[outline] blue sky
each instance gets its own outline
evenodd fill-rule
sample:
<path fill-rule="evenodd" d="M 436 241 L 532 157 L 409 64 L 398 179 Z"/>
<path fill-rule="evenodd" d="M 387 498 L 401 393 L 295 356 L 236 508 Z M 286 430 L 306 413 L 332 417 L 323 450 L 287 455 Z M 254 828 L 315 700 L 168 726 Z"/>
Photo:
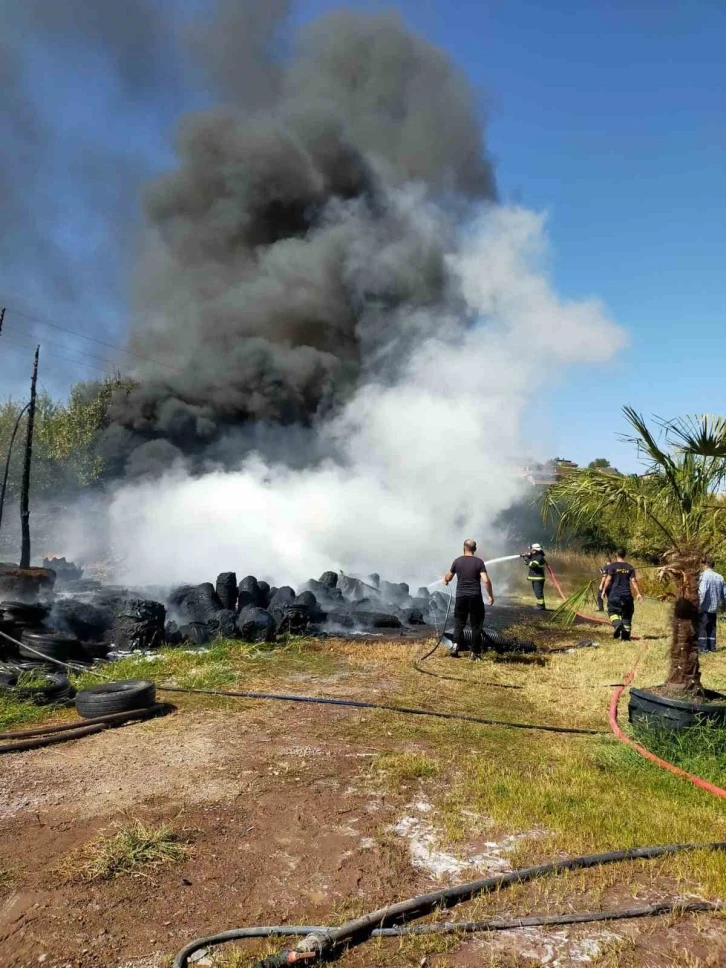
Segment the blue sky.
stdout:
<path fill-rule="evenodd" d="M 615 438 L 625 427 L 619 411 L 623 404 L 666 417 L 691 412 L 726 412 L 726 393 L 723 382 L 726 228 L 726 138 L 723 55 L 726 38 L 726 4 L 714 2 L 662 0 L 650 3 L 505 0 L 402 0 L 395 4 L 348 3 L 367 11 L 395 5 L 410 25 L 450 53 L 478 89 L 489 116 L 488 144 L 495 158 L 502 199 L 547 212 L 555 286 L 563 297 L 597 296 L 630 335 L 630 346 L 605 367 L 570 372 L 564 385 L 554 380 L 536 422 L 544 451 L 581 461 L 604 455 L 625 469 L 633 468 L 630 450 Z M 182 104 L 162 97 L 125 117 L 129 101 L 110 85 L 97 61 L 74 50 L 72 74 L 64 69 L 68 54 L 45 61 L 39 51 L 34 94 L 64 138 L 89 145 L 89 164 L 100 116 L 103 120 L 105 142 L 118 152 L 119 170 L 133 184 L 169 162 L 171 129 Z M 90 202 L 84 166 L 63 167 L 62 155 L 49 190 L 48 231 L 78 268 L 80 296 L 70 293 L 65 301 L 43 289 L 23 292 L 26 308 L 82 331 L 86 320 L 103 321 L 109 341 L 123 339 L 123 305 L 112 295 L 124 291 L 124 266 L 110 285 L 104 270 L 129 239 L 111 240 L 96 216 L 109 206 L 128 208 L 128 196 L 97 178 Z M 57 392 L 66 380 L 92 374 L 48 355 L 47 387 Z M 0 362 L 0 380 L 13 390 L 16 384 L 19 349 Z M 295 16 L 304 21 L 338 4 L 303 0 Z M 17 295 L 11 272 L 0 288 L 0 300 Z M 85 348 L 102 356 L 104 351 L 89 344 Z"/>

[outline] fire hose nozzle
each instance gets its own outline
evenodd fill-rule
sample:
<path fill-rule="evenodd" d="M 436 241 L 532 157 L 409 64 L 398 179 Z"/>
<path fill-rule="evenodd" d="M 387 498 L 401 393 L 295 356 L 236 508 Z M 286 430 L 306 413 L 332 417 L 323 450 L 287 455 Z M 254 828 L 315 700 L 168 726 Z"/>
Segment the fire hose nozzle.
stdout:
<path fill-rule="evenodd" d="M 280 952 L 265 959 L 257 963 L 256 968 L 286 968 L 286 966 L 294 964 L 298 962 L 317 958 L 319 953 L 314 951 L 302 952 L 292 950 Z"/>

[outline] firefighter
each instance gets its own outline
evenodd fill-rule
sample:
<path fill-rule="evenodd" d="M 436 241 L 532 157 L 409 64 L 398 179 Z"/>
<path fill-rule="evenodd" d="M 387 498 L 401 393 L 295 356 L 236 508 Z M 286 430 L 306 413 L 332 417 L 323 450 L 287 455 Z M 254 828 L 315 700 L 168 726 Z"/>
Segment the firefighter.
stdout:
<path fill-rule="evenodd" d="M 545 556 L 541 545 L 537 543 L 531 543 L 528 553 L 521 556 L 529 566 L 527 579 L 530 581 L 538 609 L 545 610 L 544 588 L 545 582 L 545 569 L 546 565 Z"/>
<path fill-rule="evenodd" d="M 607 570 L 612 561 L 611 558 L 607 558 L 604 565 L 600 570 L 600 582 L 596 596 L 597 606 L 597 612 L 604 612 L 604 591 L 607 581 L 608 572 Z"/>
<path fill-rule="evenodd" d="M 642 601 L 642 595 L 638 584 L 634 567 L 625 560 L 626 552 L 625 548 L 617 548 L 615 555 L 615 561 L 607 566 L 607 575 L 603 594 L 608 600 L 608 615 L 613 626 L 613 638 L 621 638 L 626 641 L 630 640 L 634 610 L 634 595 L 638 601 Z"/>

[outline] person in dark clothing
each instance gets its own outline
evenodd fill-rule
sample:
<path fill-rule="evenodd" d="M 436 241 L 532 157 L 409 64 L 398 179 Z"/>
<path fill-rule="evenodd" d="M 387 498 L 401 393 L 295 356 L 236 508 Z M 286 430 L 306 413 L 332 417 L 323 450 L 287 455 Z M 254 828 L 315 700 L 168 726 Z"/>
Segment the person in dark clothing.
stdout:
<path fill-rule="evenodd" d="M 601 612 L 604 611 L 604 590 L 607 579 L 607 568 L 611 563 L 611 559 L 607 558 L 604 565 L 600 570 L 600 574 L 601 578 L 596 597 L 597 607 L 597 611 Z"/>
<path fill-rule="evenodd" d="M 542 610 L 546 608 L 544 596 L 545 577 L 546 559 L 541 545 L 537 543 L 530 544 L 529 552 L 521 556 L 529 566 L 527 578 L 531 585 L 538 608 Z"/>
<path fill-rule="evenodd" d="M 621 638 L 626 641 L 630 640 L 634 610 L 634 596 L 642 602 L 642 595 L 639 588 L 634 567 L 625 560 L 626 551 L 623 547 L 616 550 L 616 560 L 607 566 L 607 576 L 603 593 L 608 599 L 608 614 L 614 629 L 613 638 Z"/>
<path fill-rule="evenodd" d="M 446 586 L 457 576 L 456 596 L 454 616 L 455 620 L 454 637 L 455 655 L 462 646 L 464 629 L 468 620 L 472 631 L 472 643 L 469 657 L 473 660 L 480 658 L 481 650 L 481 632 L 485 614 L 482 592 L 482 584 L 486 590 L 490 605 L 494 604 L 492 585 L 484 561 L 475 554 L 477 548 L 475 540 L 467 539 L 464 543 L 462 556 L 455 559 L 443 580 Z"/>

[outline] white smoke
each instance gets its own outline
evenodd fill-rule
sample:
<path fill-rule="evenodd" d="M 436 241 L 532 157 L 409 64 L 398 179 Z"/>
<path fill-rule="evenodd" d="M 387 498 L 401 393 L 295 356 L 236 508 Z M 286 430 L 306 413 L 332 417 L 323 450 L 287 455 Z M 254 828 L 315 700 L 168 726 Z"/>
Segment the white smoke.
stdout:
<path fill-rule="evenodd" d="M 626 337 L 595 301 L 564 302 L 556 296 L 540 264 L 546 245 L 544 216 L 519 208 L 492 207 L 480 215 L 450 257 L 450 268 L 479 323 L 415 316 L 405 322 L 410 341 L 394 382 L 366 382 L 340 415 L 319 430 L 343 457 L 311 469 L 295 471 L 251 457 L 238 469 L 192 477 L 175 467 L 158 481 L 124 485 L 115 495 L 111 513 L 114 550 L 127 561 L 119 579 L 141 583 L 209 581 L 223 569 L 295 585 L 328 569 L 363 574 L 375 571 L 393 579 L 426 584 L 446 568 L 465 537 L 476 537 L 486 557 L 488 543 L 497 542 L 492 523 L 525 489 L 517 458 L 534 451 L 523 430 L 524 415 L 564 366 L 604 361 L 623 346 Z M 401 322 L 397 320 L 396 354 L 401 354 Z"/>

